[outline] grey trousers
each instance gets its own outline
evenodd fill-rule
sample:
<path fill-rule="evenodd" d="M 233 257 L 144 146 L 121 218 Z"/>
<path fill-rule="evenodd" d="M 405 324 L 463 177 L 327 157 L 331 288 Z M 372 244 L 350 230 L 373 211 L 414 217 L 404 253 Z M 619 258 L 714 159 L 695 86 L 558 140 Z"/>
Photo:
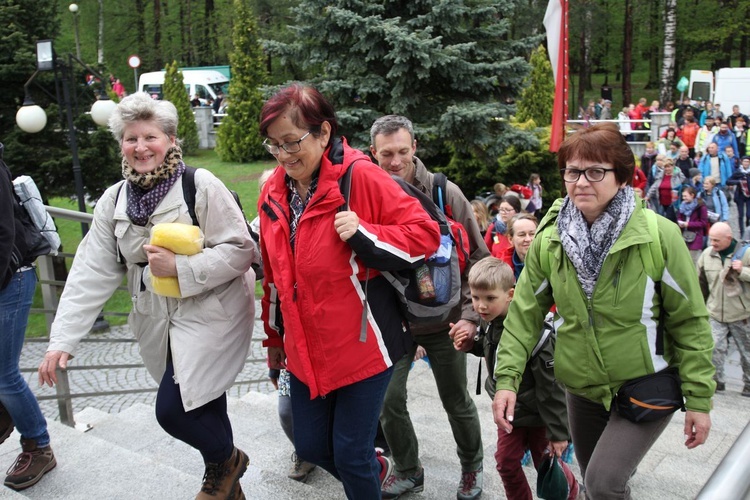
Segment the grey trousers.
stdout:
<path fill-rule="evenodd" d="M 716 369 L 716 373 L 715 378 L 717 382 L 725 382 L 725 374 L 724 367 L 728 351 L 729 337 L 730 333 L 736 344 L 740 354 L 741 364 L 743 371 L 743 382 L 745 387 L 750 388 L 750 319 L 747 319 L 729 323 L 725 323 L 717 321 L 713 318 L 709 318 L 715 345 L 712 357 L 712 361 Z"/>
<path fill-rule="evenodd" d="M 614 410 L 607 411 L 603 405 L 585 398 L 567 393 L 566 397 L 570 429 L 576 457 L 580 466 L 586 489 L 586 498 L 595 500 L 631 499 L 628 482 L 640 462 L 665 429 L 673 414 L 655 422 L 634 423 L 622 417 Z"/>

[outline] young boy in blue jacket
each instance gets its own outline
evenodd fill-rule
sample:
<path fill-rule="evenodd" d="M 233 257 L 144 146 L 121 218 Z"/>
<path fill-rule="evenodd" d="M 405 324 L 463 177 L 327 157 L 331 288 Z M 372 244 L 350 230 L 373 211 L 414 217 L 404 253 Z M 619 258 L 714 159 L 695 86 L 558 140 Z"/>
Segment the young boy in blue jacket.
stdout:
<path fill-rule="evenodd" d="M 525 450 L 529 448 L 534 465 L 538 468 L 546 453 L 552 452 L 559 458 L 569 443 L 569 434 L 564 390 L 554 380 L 554 335 L 550 326 L 541 332 L 540 340 L 526 367 L 518 393 L 512 432 L 508 433 L 499 428 L 496 455 L 497 468 L 503 482 L 507 498 L 511 500 L 532 499 L 532 494 L 521 464 Z M 490 399 L 494 398 L 496 389 L 493 377 L 496 352 L 503 330 L 503 322 L 514 294 L 514 273 L 506 263 L 494 257 L 487 257 L 475 264 L 470 271 L 468 279 L 474 309 L 482 318 L 476 337 L 470 339 L 466 332 L 460 330 L 453 338 L 455 349 L 485 357 L 488 372 L 485 387 Z M 575 499 L 579 492 L 579 486 L 568 466 L 561 462 L 568 484 L 568 499 Z"/>

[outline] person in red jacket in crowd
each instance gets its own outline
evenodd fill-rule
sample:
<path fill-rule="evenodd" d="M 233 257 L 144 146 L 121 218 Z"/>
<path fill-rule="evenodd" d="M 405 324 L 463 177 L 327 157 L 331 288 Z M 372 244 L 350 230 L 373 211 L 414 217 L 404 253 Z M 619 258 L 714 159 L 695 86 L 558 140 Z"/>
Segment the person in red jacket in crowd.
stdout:
<path fill-rule="evenodd" d="M 688 152 L 691 159 L 695 158 L 695 146 L 698 134 L 701 128 L 696 121 L 692 114 L 687 115 L 689 116 L 685 116 L 684 122 L 681 127 L 681 139 L 684 145 L 688 147 Z"/>
<path fill-rule="evenodd" d="M 485 234 L 485 242 L 493 257 L 502 258 L 505 251 L 510 245 L 509 240 L 505 237 L 507 230 L 507 223 L 513 216 L 522 212 L 522 208 L 519 196 L 507 195 L 503 197 L 499 206 L 498 216 L 492 225 L 490 226 Z"/>
<path fill-rule="evenodd" d="M 317 89 L 297 82 L 281 89 L 266 102 L 260 113 L 260 131 L 266 148 L 279 163 L 262 190 L 259 203 L 262 260 L 264 271 L 262 313 L 270 368 L 284 367 L 289 371 L 295 447 L 300 459 L 319 465 L 341 481 L 348 499 L 380 500 L 382 481 L 391 474 L 389 462 L 375 453 L 374 442 L 380 412 L 395 362 L 403 357 L 412 342 L 407 321 L 402 318 L 395 291 L 379 271 L 413 268 L 437 251 L 441 231 L 416 199 L 407 194 L 385 171 L 373 164 L 365 154 L 348 146 L 346 139 L 337 136 L 338 124 L 334 109 Z M 338 181 L 351 168 L 350 202 L 345 207 Z"/>
<path fill-rule="evenodd" d="M 521 213 L 513 216 L 508 222 L 507 235 L 510 245 L 505 250 L 501 258 L 510 266 L 517 281 L 524 266 L 525 258 L 537 230 L 538 220 L 534 215 L 526 213 Z"/>

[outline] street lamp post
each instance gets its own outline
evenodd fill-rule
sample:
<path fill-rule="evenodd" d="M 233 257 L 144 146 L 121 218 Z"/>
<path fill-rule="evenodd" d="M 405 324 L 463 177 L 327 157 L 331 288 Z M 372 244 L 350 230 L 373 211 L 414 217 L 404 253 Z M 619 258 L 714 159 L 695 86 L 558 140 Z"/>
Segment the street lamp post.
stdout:
<path fill-rule="evenodd" d="M 104 126 L 116 104 L 108 98 L 105 90 L 102 76 L 79 59 L 68 53 L 68 61 L 59 60 L 55 56 L 51 40 L 39 40 L 37 44 L 37 69 L 24 85 L 25 97 L 23 105 L 17 112 L 16 119 L 18 126 L 23 130 L 30 133 L 40 132 L 46 124 L 46 113 L 33 102 L 28 87 L 40 71 L 55 70 L 60 69 L 62 73 L 61 83 L 62 87 L 62 100 L 59 104 L 65 109 L 66 120 L 68 129 L 68 138 L 72 156 L 74 181 L 79 211 L 86 212 L 85 195 L 78 150 L 77 136 L 74 122 L 73 105 L 71 90 L 71 83 L 73 79 L 73 61 L 75 60 L 102 81 L 101 97 L 92 105 L 91 114 L 97 125 Z M 88 232 L 88 224 L 81 222 L 82 234 Z M 54 75 L 57 81 L 57 70 Z"/>
<path fill-rule="evenodd" d="M 74 28 L 76 47 L 76 55 L 80 60 L 81 58 L 80 44 L 79 37 L 79 21 L 78 12 L 79 8 L 76 3 L 71 3 L 69 6 L 69 11 L 73 14 L 74 18 Z"/>

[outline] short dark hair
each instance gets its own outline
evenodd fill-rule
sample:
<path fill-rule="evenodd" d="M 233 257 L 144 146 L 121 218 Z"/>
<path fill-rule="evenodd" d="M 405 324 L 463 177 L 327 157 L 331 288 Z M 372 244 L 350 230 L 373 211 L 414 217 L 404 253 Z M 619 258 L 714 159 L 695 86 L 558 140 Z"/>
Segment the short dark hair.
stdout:
<path fill-rule="evenodd" d="M 265 103 L 260 114 L 260 133 L 263 137 L 267 137 L 267 131 L 272 122 L 287 110 L 291 110 L 293 123 L 299 128 L 308 130 L 316 137 L 320 135 L 322 123 L 328 122 L 331 128 L 329 146 L 336 135 L 338 126 L 334 108 L 326 98 L 315 88 L 306 84 L 296 82 L 282 88 Z"/>
<path fill-rule="evenodd" d="M 631 185 L 635 167 L 635 157 L 616 123 L 606 122 L 596 124 L 588 128 L 577 131 L 568 136 L 562 144 L 558 152 L 558 166 L 560 170 L 565 169 L 569 160 L 578 159 L 613 164 L 616 179 L 620 184 L 625 183 Z"/>

